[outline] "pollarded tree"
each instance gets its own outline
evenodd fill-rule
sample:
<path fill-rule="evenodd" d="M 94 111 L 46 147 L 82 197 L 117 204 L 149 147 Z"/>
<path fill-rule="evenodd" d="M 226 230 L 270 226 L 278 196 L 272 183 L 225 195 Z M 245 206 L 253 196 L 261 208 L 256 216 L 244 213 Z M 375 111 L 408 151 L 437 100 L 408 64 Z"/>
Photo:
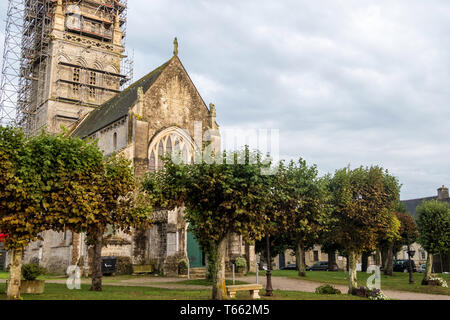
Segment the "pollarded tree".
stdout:
<path fill-rule="evenodd" d="M 388 173 L 381 168 L 374 166 L 368 168 L 361 167 L 353 170 L 346 168 L 337 170 L 329 185 L 332 193 L 333 215 L 338 221 L 334 230 L 337 242 L 343 247 L 348 254 L 349 264 L 349 292 L 352 293 L 357 287 L 356 265 L 358 257 L 362 252 L 375 250 L 382 235 L 396 234 L 398 226 L 392 210 L 393 204 L 398 197 L 399 189 L 394 188 L 386 183 Z"/>
<path fill-rule="evenodd" d="M 41 232 L 49 230 L 62 230 L 66 222 L 66 217 L 71 211 L 78 210 L 84 215 L 91 214 L 90 209 L 87 205 L 93 198 L 91 193 L 85 192 L 84 185 L 92 185 L 93 181 L 90 178 L 91 162 L 102 164 L 102 154 L 95 145 L 61 135 L 54 136 L 43 133 L 30 139 L 26 139 L 20 129 L 0 128 L 0 156 L 2 164 L 0 174 L 0 217 L 0 229 L 10 235 L 4 244 L 10 252 L 11 262 L 10 280 L 8 284 L 8 298 L 19 298 L 21 263 L 23 249 L 31 242 L 40 238 Z"/>
<path fill-rule="evenodd" d="M 265 233 L 265 227 L 269 219 L 266 215 L 262 214 L 265 210 L 264 206 L 268 193 L 265 177 L 261 172 L 262 165 L 260 160 L 260 156 L 247 150 L 229 155 L 224 153 L 223 163 L 216 162 L 209 164 L 205 162 L 191 165 L 176 164 L 167 159 L 165 164 L 165 168 L 162 172 L 149 174 L 143 185 L 154 203 L 166 208 L 171 208 L 177 205 L 185 204 L 185 218 L 189 224 L 189 228 L 194 234 L 202 248 L 206 251 L 213 278 L 213 284 L 212 299 L 222 300 L 225 294 L 225 258 L 226 240 L 230 234 L 241 234 L 246 241 L 261 239 Z"/>
<path fill-rule="evenodd" d="M 134 176 L 130 162 L 121 156 L 112 156 L 107 158 L 103 162 L 103 168 L 101 172 L 97 172 L 91 176 L 91 180 L 89 184 L 83 184 L 82 188 L 75 192 L 82 192 L 90 196 L 90 202 L 77 203 L 85 209 L 81 210 L 73 210 L 65 216 L 65 227 L 77 233 L 86 233 L 87 237 L 87 243 L 93 246 L 92 275 L 92 280 L 91 291 L 102 291 L 102 286 L 101 255 L 103 243 L 103 236 L 109 226 L 113 227 L 114 231 L 118 230 L 130 234 L 133 228 L 150 228 L 152 221 L 150 214 L 152 208 L 142 193 L 138 193 L 138 186 Z M 82 213 L 87 211 L 89 212 L 87 215 Z"/>
<path fill-rule="evenodd" d="M 135 195 L 136 188 L 135 179 L 129 162 L 121 157 L 114 157 L 105 158 L 95 142 L 82 140 L 78 138 L 69 137 L 65 134 L 53 135 L 43 133 L 28 140 L 27 146 L 33 156 L 31 163 L 38 173 L 40 204 L 39 209 L 45 223 L 45 230 L 52 230 L 57 231 L 70 230 L 74 232 L 87 234 L 87 243 L 94 246 L 94 253 L 92 279 L 92 290 L 101 291 L 101 253 L 103 232 L 109 224 L 128 233 L 132 227 L 150 222 L 147 207 L 135 204 L 143 198 Z"/>
<path fill-rule="evenodd" d="M 31 164 L 33 156 L 28 147 L 26 139 L 22 131 L 19 129 L 8 127 L 0 127 L 0 229 L 4 233 L 10 234 L 5 240 L 5 249 L 9 251 L 10 261 L 10 271 L 7 289 L 7 293 L 8 299 L 20 299 L 20 286 L 22 259 L 23 249 L 31 242 L 38 238 L 39 233 L 46 230 L 45 222 L 43 218 L 40 214 L 40 189 L 39 176 Z"/>
<path fill-rule="evenodd" d="M 287 167 L 281 165 L 279 171 L 279 180 L 277 184 L 277 204 L 276 209 L 279 213 L 280 224 L 284 229 L 283 231 L 289 236 L 293 244 L 293 248 L 296 252 L 297 258 L 298 271 L 300 276 L 306 276 L 305 251 L 313 247 L 313 245 L 318 243 L 321 235 L 328 230 L 331 220 L 331 208 L 329 202 L 329 195 L 327 183 L 327 178 L 319 178 L 316 166 L 308 166 L 304 160 L 300 158 L 297 162 L 291 161 Z"/>
<path fill-rule="evenodd" d="M 427 284 L 431 276 L 433 260 L 433 254 L 444 254 L 450 251 L 450 209 L 448 203 L 435 200 L 421 202 L 423 203 L 416 208 L 417 214 L 418 214 L 416 219 L 419 232 L 419 236 L 418 241 L 427 252 L 427 261 L 426 270 L 422 284 Z"/>

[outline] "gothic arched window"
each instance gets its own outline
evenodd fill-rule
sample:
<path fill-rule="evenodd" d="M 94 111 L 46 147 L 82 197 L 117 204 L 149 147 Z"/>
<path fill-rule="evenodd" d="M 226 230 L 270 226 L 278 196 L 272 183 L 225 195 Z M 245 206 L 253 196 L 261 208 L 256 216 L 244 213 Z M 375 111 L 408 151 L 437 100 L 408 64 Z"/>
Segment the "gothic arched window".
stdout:
<path fill-rule="evenodd" d="M 164 163 L 162 157 L 169 156 L 174 157 L 178 157 L 185 163 L 193 163 L 194 146 L 193 142 L 189 134 L 178 128 L 169 128 L 160 133 L 153 138 L 149 148 L 149 166 L 150 172 L 164 168 Z"/>

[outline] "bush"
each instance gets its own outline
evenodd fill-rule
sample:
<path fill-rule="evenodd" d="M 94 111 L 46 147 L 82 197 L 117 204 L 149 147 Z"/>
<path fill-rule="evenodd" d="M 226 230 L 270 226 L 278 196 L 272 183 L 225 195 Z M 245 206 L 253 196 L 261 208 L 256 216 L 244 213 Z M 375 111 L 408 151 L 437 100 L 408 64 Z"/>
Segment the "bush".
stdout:
<path fill-rule="evenodd" d="M 366 297 L 371 300 L 389 300 L 389 299 L 380 289 L 372 288 L 374 289 L 367 288 L 366 291 Z"/>
<path fill-rule="evenodd" d="M 30 281 L 34 281 L 38 277 L 45 274 L 46 270 L 37 264 L 31 263 L 33 264 L 26 264 L 22 266 L 22 275 L 25 280 Z"/>
<path fill-rule="evenodd" d="M 120 256 L 116 257 L 116 266 L 115 275 L 129 275 L 133 273 L 133 271 L 132 262 L 130 257 L 123 257 Z"/>
<path fill-rule="evenodd" d="M 373 288 L 369 288 L 361 286 L 360 288 L 353 288 L 351 294 L 354 295 L 370 299 L 371 300 L 389 300 L 389 296 L 388 298 L 380 289 Z"/>
<path fill-rule="evenodd" d="M 238 269 L 242 268 L 246 268 L 247 267 L 247 263 L 245 258 L 239 257 L 237 258 L 236 258 L 234 263 L 235 265 Z"/>
<path fill-rule="evenodd" d="M 425 280 L 425 285 L 431 285 L 438 286 L 446 288 L 448 288 L 448 285 L 445 279 L 437 277 L 438 276 L 433 275 L 432 276 L 429 280 Z"/>
<path fill-rule="evenodd" d="M 332 287 L 334 286 L 328 285 L 323 285 L 316 288 L 315 293 L 320 294 L 341 294 L 341 292 L 339 289 Z"/>
<path fill-rule="evenodd" d="M 188 261 L 185 259 L 180 259 L 178 263 L 178 274 L 181 275 L 186 275 L 188 270 Z"/>

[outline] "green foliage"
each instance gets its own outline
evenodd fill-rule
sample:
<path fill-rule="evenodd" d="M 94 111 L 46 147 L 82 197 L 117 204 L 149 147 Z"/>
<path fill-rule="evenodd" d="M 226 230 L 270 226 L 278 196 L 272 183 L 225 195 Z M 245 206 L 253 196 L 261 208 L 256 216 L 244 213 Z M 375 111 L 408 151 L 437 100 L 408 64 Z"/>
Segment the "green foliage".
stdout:
<path fill-rule="evenodd" d="M 234 263 L 237 268 L 245 268 L 247 267 L 247 263 L 246 259 L 242 257 L 239 257 L 235 259 Z"/>
<path fill-rule="evenodd" d="M 258 154 L 246 150 L 240 153 L 224 154 L 233 160 L 231 164 L 219 163 L 208 164 L 204 162 L 192 165 L 176 164 L 167 159 L 164 170 L 148 174 L 143 184 L 145 190 L 154 204 L 163 208 L 172 208 L 178 205 L 184 204 L 186 208 L 186 219 L 189 223 L 189 227 L 205 250 L 212 245 L 218 245 L 227 234 L 234 233 L 241 234 L 246 240 L 259 239 L 264 235 L 267 217 L 260 213 L 262 209 L 261 205 L 267 196 L 267 185 L 264 184 L 265 178 L 261 173 L 262 163 L 257 161 L 254 165 L 250 158 L 259 158 Z"/>
<path fill-rule="evenodd" d="M 410 245 L 415 242 L 418 238 L 419 235 L 418 230 L 416 223 L 413 218 L 409 214 L 401 212 L 397 212 L 395 213 L 397 218 L 400 222 L 399 234 L 400 238 L 397 242 L 398 244 L 403 245 Z"/>
<path fill-rule="evenodd" d="M 320 236 L 327 231 L 331 222 L 331 215 L 330 196 L 327 183 L 328 183 L 327 177 L 323 178 L 318 178 L 317 166 L 308 166 L 305 160 L 300 158 L 297 162 L 291 161 L 287 167 L 281 162 L 274 186 L 275 209 L 278 214 L 275 220 L 279 223 L 280 232 L 290 239 L 291 247 L 295 250 L 298 243 L 305 249 L 312 247 L 318 241 Z"/>
<path fill-rule="evenodd" d="M 338 289 L 337 289 L 331 285 L 325 284 L 326 285 L 322 285 L 316 288 L 315 293 L 320 294 L 341 294 L 341 291 Z"/>
<path fill-rule="evenodd" d="M 429 254 L 436 254 L 440 253 L 444 254 L 450 252 L 450 209 L 448 203 L 435 200 L 421 202 L 423 203 L 417 207 L 417 224 L 419 232 L 419 237 L 418 241 Z"/>
<path fill-rule="evenodd" d="M 185 259 L 180 259 L 178 262 L 178 274 L 183 275 L 187 274 L 188 268 L 188 261 Z"/>
<path fill-rule="evenodd" d="M 22 275 L 25 280 L 32 281 L 37 280 L 35 279 L 41 275 L 44 275 L 46 272 L 46 270 L 38 265 L 39 264 L 26 264 L 22 266 Z"/>
<path fill-rule="evenodd" d="M 44 215 L 41 211 L 42 205 L 42 189 L 43 183 L 40 174 L 40 168 L 36 167 L 35 161 L 40 155 L 34 155 L 30 146 L 23 133 L 20 129 L 8 127 L 0 127 L 0 230 L 4 233 L 9 233 L 9 237 L 5 242 L 5 248 L 8 250 L 16 248 L 20 249 L 28 245 L 29 242 L 37 240 L 39 233 L 49 228 Z"/>
<path fill-rule="evenodd" d="M 399 197 L 400 186 L 396 178 L 378 166 L 362 167 L 351 170 L 347 168 L 337 170 L 330 182 L 330 189 L 332 193 L 333 216 L 336 220 L 333 230 L 334 240 L 348 252 L 354 252 L 358 254 L 375 250 L 381 239 L 393 239 L 398 237 L 399 222 L 394 215 L 394 209 Z"/>

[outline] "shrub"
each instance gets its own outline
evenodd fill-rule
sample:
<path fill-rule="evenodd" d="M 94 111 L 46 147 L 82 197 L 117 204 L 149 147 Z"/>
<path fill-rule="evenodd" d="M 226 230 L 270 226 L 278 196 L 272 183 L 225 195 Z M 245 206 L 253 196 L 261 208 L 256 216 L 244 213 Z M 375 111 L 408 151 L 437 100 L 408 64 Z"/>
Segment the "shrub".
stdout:
<path fill-rule="evenodd" d="M 235 265 L 238 269 L 241 268 L 245 268 L 247 267 L 247 263 L 245 259 L 246 258 L 241 257 L 237 257 L 239 258 L 236 258 L 234 263 Z"/>
<path fill-rule="evenodd" d="M 187 274 L 188 268 L 188 261 L 185 259 L 180 259 L 178 263 L 178 273 L 179 275 L 183 275 Z"/>
<path fill-rule="evenodd" d="M 45 274 L 46 270 L 38 265 L 39 264 L 30 263 L 32 264 L 26 264 L 22 266 L 22 275 L 25 280 L 30 281 L 34 281 L 38 277 Z"/>
<path fill-rule="evenodd" d="M 432 276 L 429 280 L 428 280 L 426 284 L 429 285 L 442 286 L 440 287 L 448 288 L 448 285 L 445 279 L 437 277 L 433 275 Z"/>
<path fill-rule="evenodd" d="M 374 289 L 367 288 L 366 291 L 366 297 L 371 300 L 389 300 L 389 299 L 380 289 L 372 288 Z"/>
<path fill-rule="evenodd" d="M 353 288 L 352 293 L 354 295 L 367 298 L 371 300 L 389 300 L 389 296 L 388 298 L 380 289 L 373 288 L 369 288 L 361 286 L 360 288 Z"/>
<path fill-rule="evenodd" d="M 338 289 L 330 285 L 323 285 L 316 288 L 315 293 L 320 294 L 341 294 L 341 291 Z"/>
<path fill-rule="evenodd" d="M 118 256 L 120 257 L 116 257 L 116 266 L 115 275 L 129 275 L 133 273 L 133 271 L 132 262 L 130 257 L 124 257 Z"/>

